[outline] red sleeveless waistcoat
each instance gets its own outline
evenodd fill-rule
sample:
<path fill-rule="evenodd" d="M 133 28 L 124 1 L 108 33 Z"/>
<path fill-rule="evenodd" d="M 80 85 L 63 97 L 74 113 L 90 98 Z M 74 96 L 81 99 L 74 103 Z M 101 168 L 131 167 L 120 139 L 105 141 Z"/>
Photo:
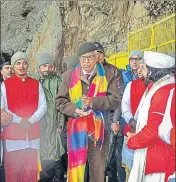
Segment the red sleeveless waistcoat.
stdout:
<path fill-rule="evenodd" d="M 133 80 L 131 84 L 130 94 L 130 98 L 131 110 L 133 116 L 133 118 L 135 114 L 139 104 L 145 91 L 147 87 L 144 85 L 144 81 L 141 79 L 136 79 L 138 80 Z M 126 132 L 130 132 L 131 128 L 129 125 L 129 124 L 126 123 L 123 133 L 125 135 L 128 133 Z"/>
<path fill-rule="evenodd" d="M 22 118 L 30 118 L 38 108 L 39 94 L 39 82 L 31 77 L 27 77 L 23 82 L 21 78 L 20 78 L 15 75 L 10 78 L 4 81 L 4 82 L 6 89 L 7 105 L 9 110 L 14 113 L 18 116 Z M 2 137 L 3 139 L 16 140 L 26 140 L 26 134 L 28 134 L 28 139 L 31 140 L 36 139 L 40 137 L 40 124 L 38 120 L 36 123 L 32 124 L 30 128 L 27 130 L 22 127 L 18 124 L 16 123 L 12 123 L 5 127 L 4 128 L 4 132 L 3 130 Z"/>
<path fill-rule="evenodd" d="M 141 79 L 136 79 L 138 80 L 133 80 L 131 84 L 130 98 L 131 108 L 131 110 L 134 117 L 135 114 L 137 109 L 140 102 L 145 91 L 147 87 L 144 85 L 144 81 Z"/>

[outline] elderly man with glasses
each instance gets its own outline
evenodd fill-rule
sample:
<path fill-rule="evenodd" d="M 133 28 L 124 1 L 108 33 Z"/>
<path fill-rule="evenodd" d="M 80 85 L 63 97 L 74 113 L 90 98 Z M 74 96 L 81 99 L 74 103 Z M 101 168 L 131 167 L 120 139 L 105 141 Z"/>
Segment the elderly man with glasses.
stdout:
<path fill-rule="evenodd" d="M 102 64 L 98 63 L 98 59 L 97 47 L 92 43 L 85 43 L 79 47 L 77 54 L 79 58 L 79 62 L 76 67 L 67 71 L 64 76 L 63 81 L 56 99 L 56 106 L 59 111 L 69 117 L 67 126 L 68 128 L 67 134 L 68 156 L 68 182 L 74 181 L 83 181 L 86 162 L 88 158 L 89 166 L 89 170 L 90 182 L 103 182 L 104 180 L 105 165 L 107 156 L 110 125 L 110 115 L 109 111 L 120 107 L 120 93 L 117 86 L 115 75 L 108 68 L 104 68 Z"/>

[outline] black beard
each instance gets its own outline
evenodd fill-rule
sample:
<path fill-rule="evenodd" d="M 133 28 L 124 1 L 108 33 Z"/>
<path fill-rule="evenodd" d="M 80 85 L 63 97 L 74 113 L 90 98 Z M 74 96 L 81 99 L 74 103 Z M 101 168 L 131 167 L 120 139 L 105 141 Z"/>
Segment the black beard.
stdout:
<path fill-rule="evenodd" d="M 154 82 L 155 80 L 153 74 L 150 74 L 148 77 L 149 80 Z"/>
<path fill-rule="evenodd" d="M 153 81 L 151 80 L 147 77 L 148 78 L 144 78 L 144 85 L 147 87 L 149 84 L 150 83 Z"/>
<path fill-rule="evenodd" d="M 45 72 L 41 72 L 41 75 L 44 77 L 48 77 L 50 74 L 50 72 L 48 71 L 43 71 Z M 46 73 L 48 74 L 45 74 Z"/>
<path fill-rule="evenodd" d="M 151 66 L 147 66 L 148 72 L 148 79 L 153 82 L 157 82 L 159 80 L 163 77 L 167 75 L 167 74 L 172 75 L 173 73 L 173 68 L 162 68 L 162 69 L 150 67 Z"/>

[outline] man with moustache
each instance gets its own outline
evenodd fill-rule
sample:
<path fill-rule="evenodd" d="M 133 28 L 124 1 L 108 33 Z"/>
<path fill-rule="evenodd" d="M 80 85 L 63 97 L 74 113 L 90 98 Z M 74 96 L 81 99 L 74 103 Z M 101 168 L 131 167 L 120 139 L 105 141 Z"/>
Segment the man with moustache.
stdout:
<path fill-rule="evenodd" d="M 2 79 L 5 80 L 8 78 L 10 78 L 12 76 L 13 72 L 11 64 L 8 62 L 4 62 L 6 63 L 3 63 L 1 67 L 1 71 Z"/>
<path fill-rule="evenodd" d="M 122 71 L 123 78 L 124 82 L 124 87 L 126 87 L 129 82 L 133 80 L 136 80 L 138 77 L 137 71 L 139 67 L 139 62 L 142 58 L 143 60 L 143 53 L 141 51 L 137 50 L 133 50 L 133 52 L 132 50 L 129 56 L 129 64 L 126 66 L 127 70 Z"/>
<path fill-rule="evenodd" d="M 117 80 L 117 84 L 120 91 L 120 94 L 123 95 L 124 87 L 123 79 L 121 70 L 115 66 L 111 64 L 108 63 L 105 59 L 105 52 L 103 46 L 98 42 L 93 42 L 96 46 L 97 47 L 97 51 L 99 54 L 99 60 L 98 62 L 103 64 L 103 66 L 108 68 L 108 69 L 112 70 L 112 71 L 115 75 Z"/>
<path fill-rule="evenodd" d="M 6 62 L 2 64 L 1 69 L 1 81 L 5 80 L 11 77 L 12 75 L 12 68 L 10 62 Z M 11 114 L 10 114 L 4 110 L 3 105 L 3 98 L 1 98 L 1 125 L 2 128 L 1 129 L 3 132 L 3 126 L 6 126 L 9 122 L 10 120 L 11 122 Z M 4 165 L 3 159 L 2 156 L 4 151 L 3 150 L 3 146 L 1 142 L 1 162 L 0 167 L 1 175 L 0 173 L 1 180 L 2 182 L 5 181 Z"/>
<path fill-rule="evenodd" d="M 125 126 L 123 132 L 124 136 L 124 140 L 126 140 L 126 136 L 127 138 L 129 132 L 135 133 L 136 127 L 136 112 L 141 99 L 146 89 L 146 87 L 144 83 L 144 78 L 145 72 L 143 69 L 144 61 L 142 58 L 139 63 L 139 67 L 137 71 L 138 72 L 138 76 L 139 78 L 128 83 L 125 89 L 122 100 L 122 117 L 124 118 L 125 122 Z M 122 163 L 125 168 L 126 175 L 126 179 L 128 179 L 130 171 L 132 167 L 133 163 L 133 158 L 134 154 L 133 150 L 128 149 L 124 141 L 122 151 Z"/>
<path fill-rule="evenodd" d="M 45 115 L 41 120 L 41 127 L 40 148 L 40 152 L 42 167 L 41 177 L 40 182 L 49 182 L 54 180 L 54 182 L 64 182 L 64 164 L 61 157 L 64 153 L 64 149 L 61 142 L 61 132 L 64 126 L 65 121 L 65 117 L 59 112 L 57 112 L 56 107 L 55 99 L 61 84 L 61 78 L 54 73 L 53 70 L 54 66 L 53 63 L 53 59 L 51 55 L 46 53 L 45 54 L 41 54 L 41 55 L 38 62 L 39 73 L 39 77 L 38 79 L 42 85 L 45 94 L 47 105 L 47 111 Z"/>
<path fill-rule="evenodd" d="M 137 71 L 139 67 L 139 61 L 143 59 L 143 53 L 140 51 L 138 50 L 134 50 L 130 52 L 129 59 L 129 65 L 126 66 L 127 70 L 122 70 L 123 81 L 124 83 L 124 88 L 126 87 L 128 83 L 134 80 L 138 79 L 138 75 Z M 118 173 L 118 177 L 120 182 L 123 181 L 121 182 L 125 181 L 126 177 L 126 175 L 124 167 L 120 167 L 119 166 L 120 170 Z M 123 117 L 120 118 L 121 131 L 123 131 L 123 130 L 126 125 L 126 123 Z M 119 115 L 120 112 L 118 110 L 118 112 L 116 111 L 114 117 L 114 121 L 119 121 L 117 120 L 120 116 Z M 121 152 L 122 147 L 123 143 L 123 139 L 121 143 L 121 148 L 119 148 L 120 150 L 116 152 L 116 153 L 120 154 Z M 115 126 L 114 124 L 114 129 L 119 127 L 117 125 Z M 123 134 L 122 135 L 123 137 Z"/>
<path fill-rule="evenodd" d="M 117 171 L 120 166 L 119 164 L 121 164 L 121 152 L 120 152 L 122 147 L 123 139 L 121 132 L 120 133 L 118 129 L 118 135 L 114 134 L 113 130 L 112 132 L 111 130 L 110 137 L 109 148 L 107 166 L 105 176 L 105 177 L 108 176 L 108 181 L 111 182 L 116 182 L 117 180 Z M 99 54 L 99 63 L 102 63 L 104 67 L 106 67 L 112 71 L 116 77 L 116 80 L 118 88 L 119 88 L 121 97 L 123 96 L 124 86 L 122 74 L 121 70 L 115 66 L 111 64 L 107 63 L 107 62 L 105 59 L 105 52 L 103 46 L 98 42 L 92 42 L 96 45 L 98 54 Z M 112 122 L 114 117 L 116 122 L 120 120 L 121 111 L 121 108 L 116 108 L 116 111 L 111 111 L 111 118 Z M 112 130 L 116 127 L 120 128 L 120 125 L 114 123 L 112 126 Z M 118 153 L 118 155 L 115 154 Z M 119 152 L 116 152 L 117 151 Z"/>
<path fill-rule="evenodd" d="M 38 179 L 40 170 L 40 162 L 38 152 L 39 148 L 40 136 L 40 120 L 46 112 L 47 107 L 44 93 L 42 87 L 38 81 L 28 76 L 27 75 L 29 64 L 29 60 L 25 52 L 18 51 L 12 56 L 11 61 L 12 67 L 14 70 L 14 75 L 6 80 L 1 84 L 1 92 L 4 103 L 4 107 L 9 110 L 13 117 L 12 122 L 7 125 L 4 129 L 2 133 L 2 137 L 5 141 L 5 158 L 4 158 L 6 182 L 21 182 L 25 181 L 32 182 L 36 182 Z"/>

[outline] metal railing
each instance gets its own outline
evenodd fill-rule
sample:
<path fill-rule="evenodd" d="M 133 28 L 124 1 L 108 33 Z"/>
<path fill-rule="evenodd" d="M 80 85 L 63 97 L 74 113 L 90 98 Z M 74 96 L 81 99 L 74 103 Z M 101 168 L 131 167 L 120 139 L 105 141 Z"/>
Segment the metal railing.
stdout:
<path fill-rule="evenodd" d="M 109 63 L 110 63 L 120 68 L 125 68 L 128 63 L 128 57 L 129 53 L 133 50 L 139 50 L 143 51 L 150 50 L 163 53 L 175 52 L 175 42 L 176 44 L 175 35 L 175 21 L 176 15 L 174 14 L 170 16 L 163 19 L 164 20 L 159 21 L 154 24 L 143 29 L 131 32 L 128 35 L 128 50 L 127 52 L 123 52 L 115 53 L 111 55 L 109 55 L 107 59 Z"/>

